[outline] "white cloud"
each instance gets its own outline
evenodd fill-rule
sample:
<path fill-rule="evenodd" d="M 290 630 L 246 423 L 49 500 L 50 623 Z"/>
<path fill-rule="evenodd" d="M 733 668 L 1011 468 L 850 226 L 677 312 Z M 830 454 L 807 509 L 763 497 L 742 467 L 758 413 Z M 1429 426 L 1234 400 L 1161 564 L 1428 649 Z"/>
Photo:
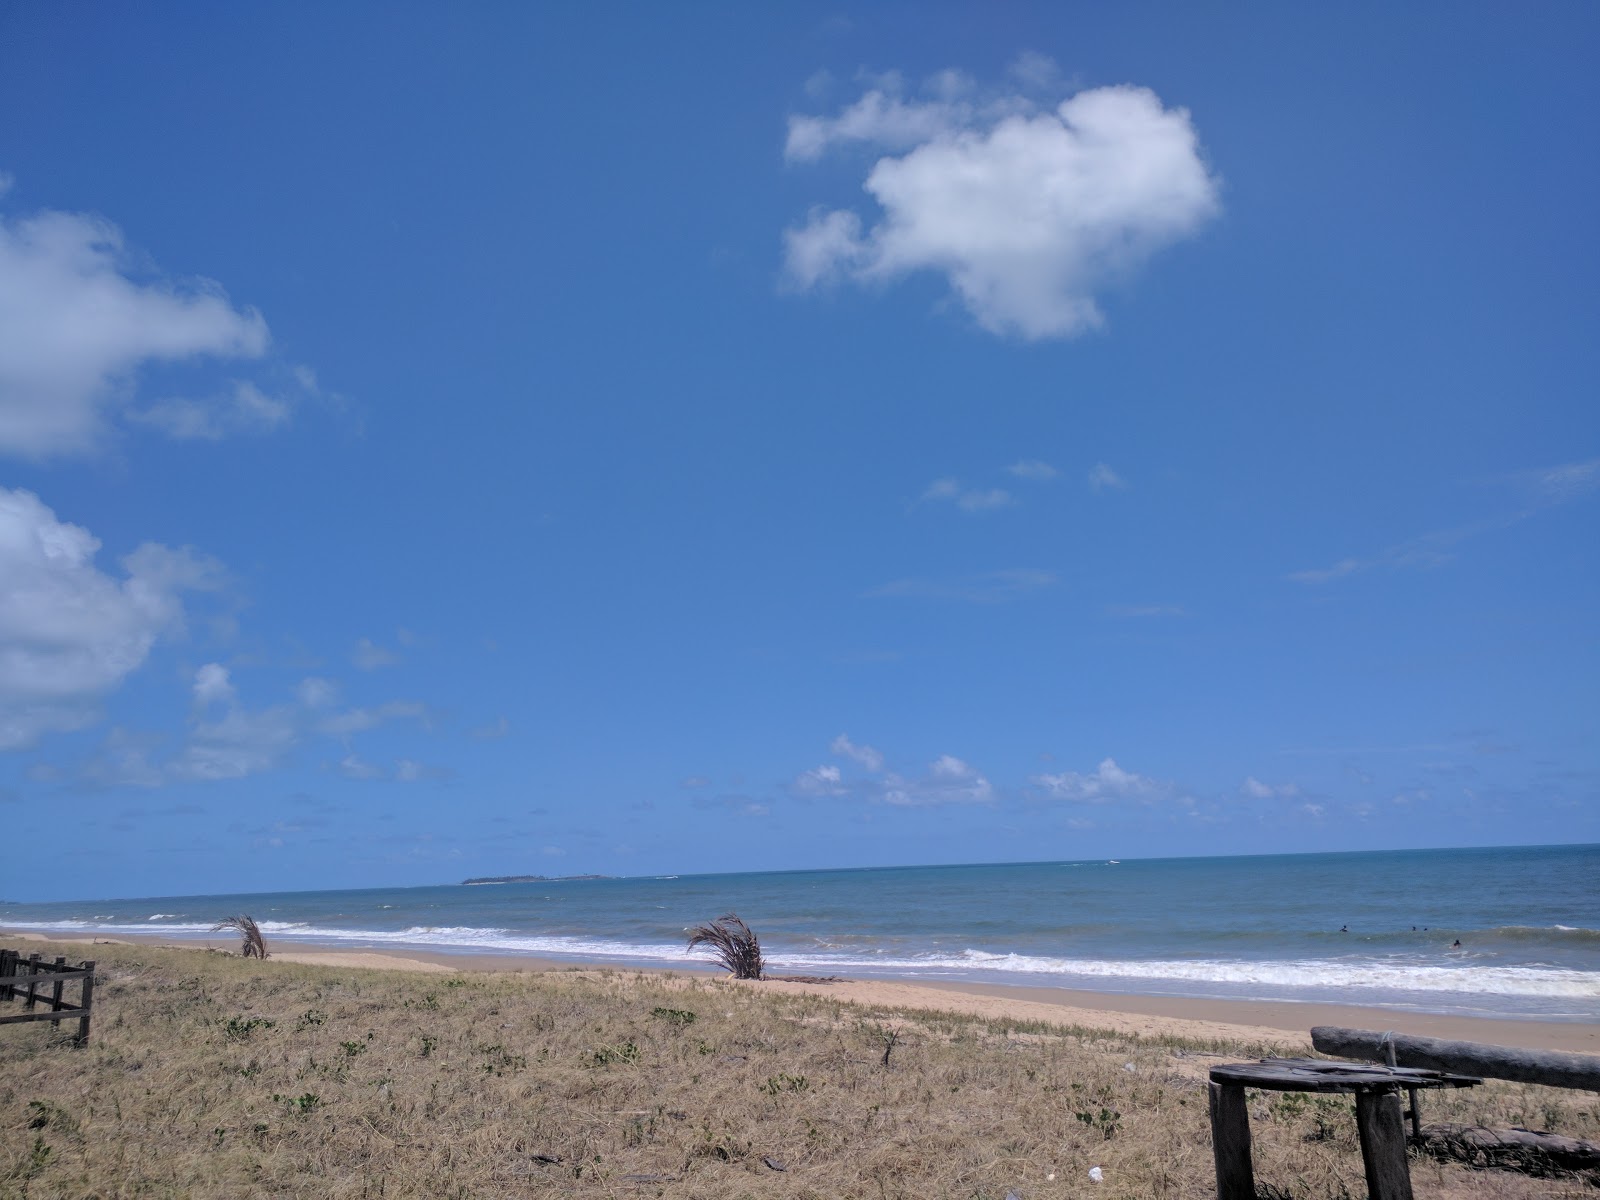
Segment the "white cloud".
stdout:
<path fill-rule="evenodd" d="M 296 689 L 297 700 L 304 708 L 315 709 L 327 707 L 334 702 L 338 694 L 338 686 L 334 681 L 317 677 L 307 677 L 300 682 Z"/>
<path fill-rule="evenodd" d="M 1600 457 L 1586 461 L 1560 465 L 1532 472 L 1527 476 L 1544 499 L 1551 503 L 1562 503 L 1575 499 L 1600 486 Z"/>
<path fill-rule="evenodd" d="M 399 656 L 393 651 L 375 643 L 367 638 L 361 638 L 352 652 L 352 663 L 360 669 L 369 671 L 397 664 L 400 660 Z"/>
<path fill-rule="evenodd" d="M 121 232 L 109 222 L 73 213 L 46 211 L 28 217 L 0 219 L 0 451 L 34 457 L 91 452 L 106 438 L 110 412 L 128 402 L 131 381 L 142 365 L 198 358 L 249 359 L 262 357 L 270 341 L 267 326 L 258 311 L 236 309 L 219 286 L 204 279 L 180 283 L 160 278 L 141 279 L 124 251 Z M 213 424 L 187 409 L 188 402 L 172 402 L 145 412 L 147 422 L 192 436 Z M 240 397 L 236 391 L 225 414 L 214 419 L 221 429 L 238 422 Z M 264 410 L 252 418 L 259 427 Z"/>
<path fill-rule="evenodd" d="M 421 719 L 426 716 L 426 706 L 419 701 L 395 700 L 373 707 L 357 707 L 327 716 L 317 723 L 317 731 L 335 737 L 346 738 L 354 734 L 371 730 L 389 721 L 410 718 Z"/>
<path fill-rule="evenodd" d="M 831 752 L 837 756 L 850 759 L 861 765 L 865 770 L 875 773 L 880 772 L 884 765 L 884 756 L 876 749 L 867 745 L 857 745 L 850 740 L 847 735 L 840 733 L 830 745 Z"/>
<path fill-rule="evenodd" d="M 922 502 L 950 502 L 963 511 L 972 513 L 991 511 L 1011 505 L 1015 501 L 1011 494 L 1001 489 L 974 489 L 964 488 L 959 481 L 951 478 L 941 478 L 930 484 L 923 492 L 921 498 Z"/>
<path fill-rule="evenodd" d="M 196 672 L 193 685 L 195 703 L 202 707 L 220 703 L 231 703 L 236 696 L 227 668 L 217 663 L 203 664 Z"/>
<path fill-rule="evenodd" d="M 1088 482 L 1093 491 L 1100 492 L 1107 489 L 1121 489 L 1127 486 L 1124 480 L 1107 464 L 1102 462 L 1095 465 L 1088 474 Z"/>
<path fill-rule="evenodd" d="M 986 804 L 994 802 L 995 796 L 991 783 L 965 761 L 950 755 L 942 755 L 932 763 L 924 775 L 916 779 L 908 779 L 892 774 L 886 777 L 879 794 L 884 803 L 904 807 L 917 807 L 953 804 Z"/>
<path fill-rule="evenodd" d="M 849 794 L 849 788 L 844 784 L 841 771 L 837 766 L 826 764 L 800 773 L 792 783 L 792 789 L 798 794 L 808 796 L 843 796 Z"/>
<path fill-rule="evenodd" d="M 183 593 L 220 587 L 224 576 L 219 563 L 191 552 L 148 543 L 121 560 L 122 576 L 102 572 L 93 562 L 101 544 L 86 528 L 63 522 L 31 492 L 0 488 L 0 707 L 0 750 L 30 748 L 45 733 L 83 728 L 97 719 L 99 702 L 144 663 L 158 638 L 183 627 Z"/>
<path fill-rule="evenodd" d="M 1036 459 L 1020 461 L 1006 468 L 1009 473 L 1021 479 L 1043 482 L 1056 478 L 1059 474 L 1058 470 L 1050 464 Z"/>
<path fill-rule="evenodd" d="M 1265 783 L 1249 775 L 1240 787 L 1241 795 L 1254 799 L 1296 798 L 1301 794 L 1300 789 L 1294 783 L 1274 785 Z"/>
<path fill-rule="evenodd" d="M 384 774 L 383 768 L 364 760 L 358 754 L 352 753 L 342 758 L 337 765 L 338 772 L 346 778 L 357 780 L 375 780 L 383 778 Z"/>
<path fill-rule="evenodd" d="M 1108 757 L 1101 761 L 1095 771 L 1085 774 L 1070 772 L 1033 776 L 1031 781 L 1050 798 L 1080 803 L 1096 804 L 1123 801 L 1151 801 L 1168 793 L 1171 788 L 1157 780 L 1128 771 L 1119 766 L 1113 758 Z"/>
<path fill-rule="evenodd" d="M 792 117 L 786 152 L 791 161 L 813 161 L 835 145 L 858 143 L 889 151 L 872 166 L 863 186 L 882 209 L 881 219 L 868 230 L 854 211 L 814 209 L 805 224 L 785 231 L 787 273 L 801 289 L 844 278 L 863 284 L 884 283 L 924 269 L 942 274 L 980 325 L 991 332 L 1034 339 L 1073 336 L 1103 324 L 1095 293 L 1165 246 L 1190 235 L 1218 211 L 1217 184 L 1200 157 L 1195 132 L 1185 109 L 1168 109 L 1147 89 L 1120 85 L 1081 91 L 1050 110 L 1039 110 L 1024 96 L 998 96 L 979 104 L 949 93 L 926 101 L 909 101 L 882 89 L 869 92 L 835 117 Z"/>
<path fill-rule="evenodd" d="M 187 744 L 165 768 L 165 773 L 173 779 L 188 781 L 211 781 L 237 779 L 264 772 L 279 765 L 298 739 L 295 713 L 285 705 L 258 711 L 234 708 L 218 721 L 199 722 L 191 731 Z"/>
<path fill-rule="evenodd" d="M 237 434 L 270 432 L 289 422 L 292 406 L 285 400 L 268 396 L 251 382 L 234 380 L 230 391 L 222 397 L 205 402 L 188 399 L 166 399 L 141 410 L 129 410 L 127 416 L 130 421 L 159 429 L 176 440 L 204 440 L 215 441 Z"/>
<path fill-rule="evenodd" d="M 879 802 L 899 807 L 918 807 L 954 804 L 988 804 L 995 800 L 992 784 L 965 761 L 950 755 L 942 755 L 919 777 L 907 777 L 885 769 L 885 756 L 874 747 L 854 743 L 842 733 L 829 745 L 832 753 L 862 766 L 866 776 L 847 779 L 839 767 L 829 763 L 800 773 L 789 786 L 792 793 L 809 797 L 848 798 Z"/>
<path fill-rule="evenodd" d="M 908 150 L 972 123 L 976 114 L 970 104 L 954 100 L 906 101 L 893 86 L 888 89 L 873 88 L 833 118 L 802 115 L 790 116 L 784 156 L 791 162 L 815 162 L 830 148 L 847 143 L 859 143 L 877 149 Z"/>

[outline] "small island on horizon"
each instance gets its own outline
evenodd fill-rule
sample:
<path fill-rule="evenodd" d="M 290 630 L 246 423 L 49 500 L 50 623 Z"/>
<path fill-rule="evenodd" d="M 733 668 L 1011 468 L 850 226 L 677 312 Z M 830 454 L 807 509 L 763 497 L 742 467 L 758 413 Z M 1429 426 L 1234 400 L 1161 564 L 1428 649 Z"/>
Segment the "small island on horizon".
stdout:
<path fill-rule="evenodd" d="M 462 886 L 469 886 L 516 883 L 551 882 L 611 879 L 617 877 L 598 874 L 581 874 L 577 875 L 550 876 L 538 875 L 514 875 L 490 877 L 473 877 L 462 881 Z"/>

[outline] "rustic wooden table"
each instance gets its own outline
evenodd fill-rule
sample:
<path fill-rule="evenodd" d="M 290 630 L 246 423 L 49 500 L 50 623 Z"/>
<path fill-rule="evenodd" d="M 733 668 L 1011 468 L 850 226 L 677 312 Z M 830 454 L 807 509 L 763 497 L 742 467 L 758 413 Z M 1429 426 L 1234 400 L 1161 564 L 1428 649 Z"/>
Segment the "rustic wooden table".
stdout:
<path fill-rule="evenodd" d="M 1210 1110 L 1219 1200 L 1256 1200 L 1245 1088 L 1298 1092 L 1354 1094 L 1357 1125 L 1370 1200 L 1412 1200 L 1404 1123 L 1398 1095 L 1399 1089 L 1458 1088 L 1476 1086 L 1482 1079 L 1436 1071 L 1311 1059 L 1266 1058 L 1255 1062 L 1217 1066 L 1210 1071 Z"/>

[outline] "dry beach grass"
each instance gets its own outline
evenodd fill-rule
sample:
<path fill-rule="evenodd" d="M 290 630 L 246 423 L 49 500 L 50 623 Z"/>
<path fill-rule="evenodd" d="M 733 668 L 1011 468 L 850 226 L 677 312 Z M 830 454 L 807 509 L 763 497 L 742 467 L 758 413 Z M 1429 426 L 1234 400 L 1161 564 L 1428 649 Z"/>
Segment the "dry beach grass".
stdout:
<path fill-rule="evenodd" d="M 0 1197 L 408 1197 L 639 1196 L 725 1198 L 994 1197 L 1203 1198 L 1214 1194 L 1203 1078 L 1215 1054 L 1249 1058 L 1285 1045 L 1201 1042 L 906 1008 L 877 1009 L 765 984 L 613 971 L 419 973 L 321 966 L 146 946 L 94 946 L 102 978 L 90 1047 L 73 1051 L 44 1024 L 0 1028 Z M 1278 1195 L 1331 1200 L 1365 1194 L 1348 1099 L 1252 1095 L 1258 1178 Z M 1594 1095 L 1495 1084 L 1430 1100 L 1429 1119 L 1556 1127 L 1592 1139 L 1600 1128 Z M 1595 1196 L 1582 1181 L 1538 1180 L 1418 1160 L 1412 1171 L 1419 1198 Z M 45 952 L 83 955 L 85 946 L 45 946 Z"/>

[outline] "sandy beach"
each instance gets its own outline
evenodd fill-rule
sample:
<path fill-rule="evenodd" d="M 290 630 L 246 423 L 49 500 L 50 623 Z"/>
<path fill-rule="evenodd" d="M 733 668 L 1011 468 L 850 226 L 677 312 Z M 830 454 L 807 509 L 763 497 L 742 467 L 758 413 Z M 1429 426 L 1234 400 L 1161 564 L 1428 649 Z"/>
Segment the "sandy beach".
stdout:
<path fill-rule="evenodd" d="M 779 977 L 750 986 L 777 993 L 821 995 L 852 1004 L 882 1008 L 937 1010 L 991 1020 L 1003 1018 L 1080 1026 L 1141 1037 L 1172 1036 L 1205 1040 L 1251 1041 L 1304 1047 L 1314 1025 L 1333 1025 L 1570 1052 L 1600 1053 L 1600 1024 L 1479 1018 L 1344 1005 L 1104 993 L 1058 988 L 873 979 L 843 979 L 823 983 L 789 981 Z M 447 974 L 466 972 L 557 972 L 621 970 L 613 964 L 572 962 L 512 955 L 440 953 L 423 950 L 357 950 L 284 943 L 272 949 L 275 961 L 316 965 Z M 54 936 L 0 929 L 0 939 L 115 944 L 134 942 L 188 949 L 235 950 L 232 939 L 174 941 L 153 936 L 117 939 Z M 665 980 L 718 974 L 709 968 L 688 965 L 675 971 L 647 970 L 640 973 Z"/>

